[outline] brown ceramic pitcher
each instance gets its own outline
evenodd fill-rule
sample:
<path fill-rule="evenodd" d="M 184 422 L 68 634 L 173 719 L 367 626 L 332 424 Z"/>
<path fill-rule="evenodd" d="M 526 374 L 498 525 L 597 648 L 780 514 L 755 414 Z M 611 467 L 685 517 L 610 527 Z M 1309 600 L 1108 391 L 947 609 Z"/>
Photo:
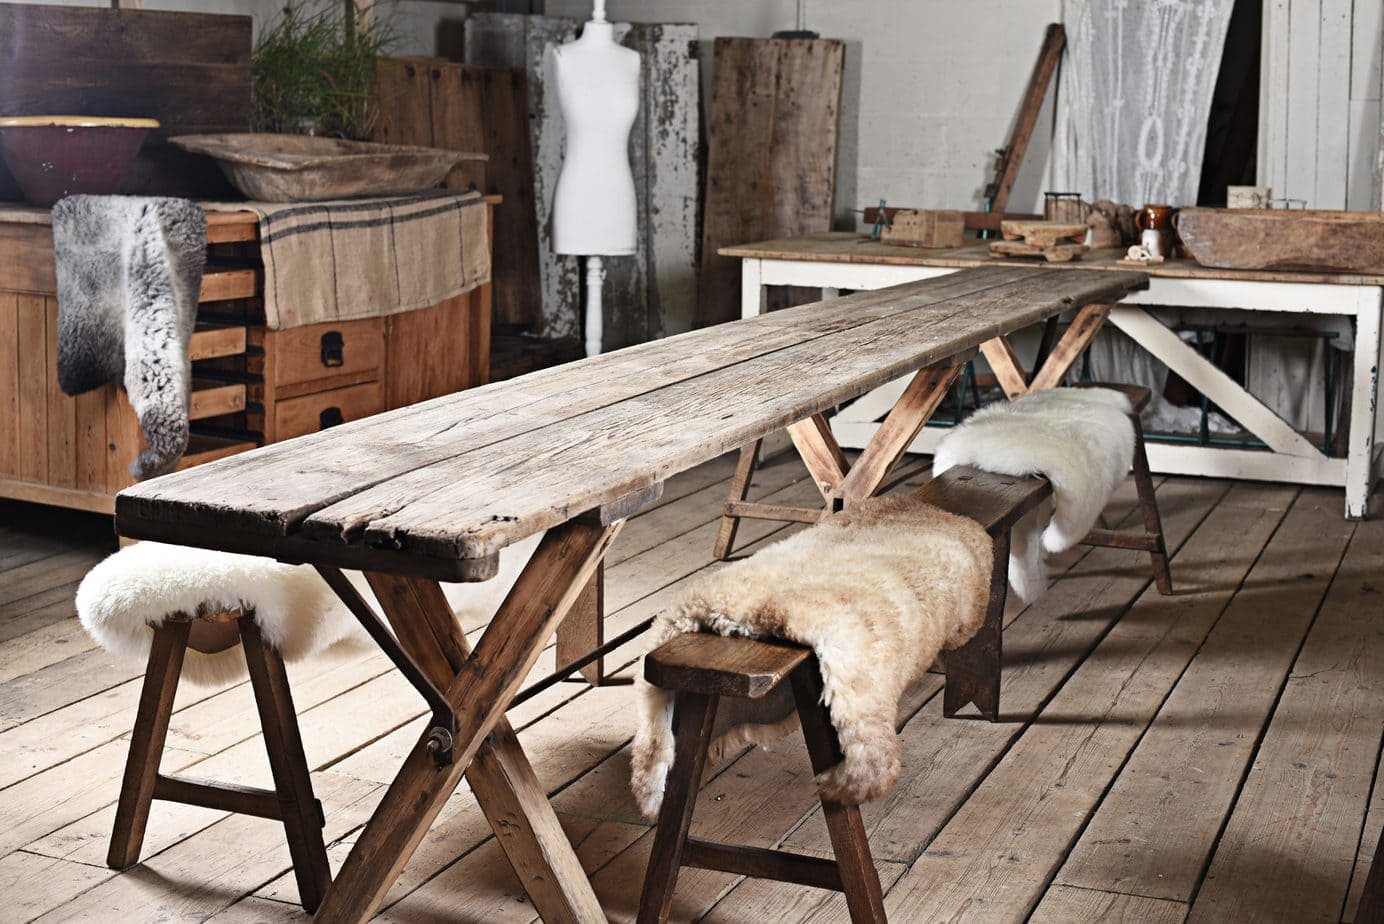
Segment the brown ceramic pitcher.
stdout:
<path fill-rule="evenodd" d="M 1148 204 L 1138 211 L 1135 216 L 1136 227 L 1141 231 L 1141 240 L 1147 248 L 1150 244 L 1148 231 L 1156 236 L 1157 249 L 1155 255 L 1166 258 L 1171 257 L 1174 240 L 1174 233 L 1172 223 L 1173 209 L 1170 205 Z"/>

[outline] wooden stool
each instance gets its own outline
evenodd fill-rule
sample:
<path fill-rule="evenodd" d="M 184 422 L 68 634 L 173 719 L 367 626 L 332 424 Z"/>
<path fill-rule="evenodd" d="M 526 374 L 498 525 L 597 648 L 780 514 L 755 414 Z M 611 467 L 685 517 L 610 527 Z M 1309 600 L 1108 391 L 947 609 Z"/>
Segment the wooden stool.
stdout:
<path fill-rule="evenodd" d="M 1010 536 L 1014 524 L 1053 492 L 1046 478 L 999 475 L 967 466 L 957 466 L 931 479 L 911 495 L 916 499 L 980 523 L 992 538 L 994 557 L 986 615 L 983 625 L 965 645 L 942 654 L 946 678 L 943 707 L 945 717 L 952 717 L 968 703 L 973 703 L 984 717 L 993 722 L 998 720 L 1001 671 L 1003 617 L 1007 597 Z"/>
<path fill-rule="evenodd" d="M 670 641 L 645 657 L 645 677 L 651 684 L 674 692 L 675 759 L 667 781 L 642 894 L 638 922 L 666 922 L 681 866 L 708 869 L 844 892 L 853 922 L 885 922 L 881 890 L 858 807 L 822 799 L 823 810 L 836 858 L 835 862 L 776 850 L 715 843 L 689 838 L 688 832 L 707 757 L 719 697 L 761 698 L 789 679 L 815 775 L 836 765 L 843 759 L 826 708 L 821 705 L 822 683 L 816 660 L 809 649 L 786 642 L 731 638 L 708 634 L 685 634 Z"/>
<path fill-rule="evenodd" d="M 1082 541 L 1086 545 L 1146 551 L 1150 553 L 1155 584 L 1160 593 L 1167 596 L 1174 593 L 1164 533 L 1148 462 L 1140 416 L 1151 400 L 1151 391 L 1141 386 L 1091 382 L 1080 384 L 1074 387 L 1109 389 L 1123 393 L 1129 399 L 1132 409 L 1130 416 L 1135 436 L 1133 474 L 1144 524 L 1144 532 L 1118 531 L 1101 528 L 1091 530 Z"/>
<path fill-rule="evenodd" d="M 325 823 L 321 804 L 315 799 L 282 658 L 262 638 L 253 613 L 234 612 L 171 615 L 155 632 L 135 722 L 107 862 L 111 868 L 124 869 L 137 863 L 153 799 L 159 799 L 278 820 L 283 823 L 304 909 L 315 911 L 331 880 L 321 829 Z M 160 774 L 159 767 L 186 648 L 210 654 L 222 651 L 241 643 L 260 717 L 275 787 L 273 791 Z"/>

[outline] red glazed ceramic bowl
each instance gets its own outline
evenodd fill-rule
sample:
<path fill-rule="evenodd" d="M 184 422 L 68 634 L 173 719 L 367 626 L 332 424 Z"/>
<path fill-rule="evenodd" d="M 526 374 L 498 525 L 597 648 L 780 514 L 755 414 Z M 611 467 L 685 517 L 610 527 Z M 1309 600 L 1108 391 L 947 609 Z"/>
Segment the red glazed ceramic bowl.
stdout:
<path fill-rule="evenodd" d="M 153 119 L 73 116 L 27 116 L 0 118 L 0 153 L 27 201 L 33 205 L 50 206 L 64 196 L 75 194 L 112 194 L 117 192 L 130 169 L 149 130 L 159 126 Z"/>

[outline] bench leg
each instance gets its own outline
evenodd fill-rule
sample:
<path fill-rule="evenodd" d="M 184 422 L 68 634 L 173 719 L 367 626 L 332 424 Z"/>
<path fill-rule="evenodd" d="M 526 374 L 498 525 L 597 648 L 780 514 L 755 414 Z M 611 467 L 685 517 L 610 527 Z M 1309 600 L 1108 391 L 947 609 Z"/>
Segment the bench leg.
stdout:
<path fill-rule="evenodd" d="M 886 921 L 881 887 L 858 806 L 841 804 L 823 798 L 821 802 L 851 920 L 857 924 Z M 842 757 L 834 729 L 828 720 L 826 708 L 821 704 L 822 682 L 816 662 L 813 658 L 794 671 L 791 677 L 796 705 L 814 773 L 819 774 L 838 764 Z"/>
<path fill-rule="evenodd" d="M 643 887 L 637 921 L 641 924 L 661 924 L 668 919 L 692 816 L 710 745 L 718 696 L 693 693 L 677 693 L 674 707 L 675 758 L 666 783 Z"/>
<path fill-rule="evenodd" d="M 729 505 L 723 514 L 714 547 L 714 556 L 719 560 L 727 560 L 732 552 L 740 520 L 739 516 L 732 513 L 729 504 L 733 502 L 743 502 L 747 498 L 761 445 L 763 441 L 758 439 L 741 447 L 736 469 L 732 477 L 727 499 Z"/>
<path fill-rule="evenodd" d="M 965 704 L 973 702 L 984 717 L 993 722 L 998 720 L 1001 669 L 1003 618 L 1007 594 L 1009 547 L 1009 534 L 1007 530 L 994 537 L 993 544 L 994 562 L 985 621 L 975 635 L 965 645 L 945 653 L 946 678 L 943 709 L 944 717 L 953 717 Z"/>
<path fill-rule="evenodd" d="M 1155 546 L 1150 552 L 1155 583 L 1160 593 L 1166 595 L 1174 593 L 1163 528 L 1146 453 L 1144 436 L 1139 416 L 1135 413 L 1132 418 L 1135 435 L 1135 449 L 1133 463 L 1133 473 L 1146 533 L 1154 539 Z"/>
<path fill-rule="evenodd" d="M 159 768 L 190 629 L 190 620 L 184 619 L 168 619 L 155 631 L 134 726 L 107 859 L 108 866 L 115 869 L 127 869 L 138 861 L 156 785 Z"/>
<path fill-rule="evenodd" d="M 332 879 L 321 832 L 324 822 L 315 798 L 282 657 L 262 637 L 251 613 L 239 619 L 239 627 L 251 684 L 254 692 L 283 823 L 303 908 L 309 912 L 316 911 Z"/>

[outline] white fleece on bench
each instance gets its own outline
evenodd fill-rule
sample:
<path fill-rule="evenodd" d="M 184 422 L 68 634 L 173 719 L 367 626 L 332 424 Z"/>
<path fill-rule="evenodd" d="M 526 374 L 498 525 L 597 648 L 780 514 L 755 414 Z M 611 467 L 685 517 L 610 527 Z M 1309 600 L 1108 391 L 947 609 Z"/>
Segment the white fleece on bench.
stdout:
<path fill-rule="evenodd" d="M 1016 594 L 1026 603 L 1035 599 L 1049 586 L 1044 554 L 1065 551 L 1080 542 L 1092 528 L 1117 487 L 1130 471 L 1135 446 L 1130 403 L 1122 392 L 1100 388 L 1059 388 L 1032 393 L 1007 402 L 998 402 L 981 409 L 941 439 L 934 458 L 934 475 L 960 464 L 995 473 L 1016 476 L 1043 475 L 1053 484 L 1054 498 L 1025 517 L 1012 529 L 1009 580 Z"/>
<path fill-rule="evenodd" d="M 334 648 L 372 644 L 365 631 L 310 565 L 284 565 L 272 559 L 142 541 L 108 556 L 88 573 L 77 590 L 76 608 L 83 627 L 99 645 L 118 657 L 147 660 L 155 628 L 176 613 L 253 611 L 262 635 L 288 662 L 299 661 Z M 487 620 L 505 598 L 542 534 L 502 551 L 498 576 L 486 582 L 442 585 L 449 602 L 465 624 Z M 197 684 L 222 684 L 246 677 L 245 659 L 238 645 L 212 655 L 187 649 L 182 676 Z M 359 572 L 344 572 L 366 600 L 379 609 L 376 599 Z"/>

